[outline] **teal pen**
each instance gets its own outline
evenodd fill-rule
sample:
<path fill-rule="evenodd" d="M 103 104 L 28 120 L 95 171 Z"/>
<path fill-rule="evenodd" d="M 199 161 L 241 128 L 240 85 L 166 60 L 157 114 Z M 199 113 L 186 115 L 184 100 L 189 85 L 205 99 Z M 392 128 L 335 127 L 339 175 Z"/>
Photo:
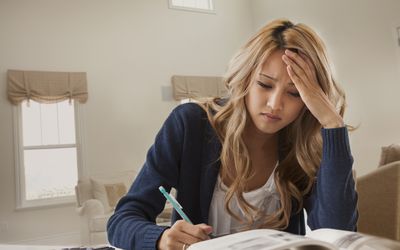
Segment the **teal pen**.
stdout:
<path fill-rule="evenodd" d="M 165 190 L 163 186 L 160 186 L 159 189 L 160 191 L 165 197 L 172 205 L 173 207 L 185 221 L 191 224 L 193 224 L 186 214 L 182 211 L 183 208 L 179 203 L 173 196 L 169 195 L 167 191 Z"/>

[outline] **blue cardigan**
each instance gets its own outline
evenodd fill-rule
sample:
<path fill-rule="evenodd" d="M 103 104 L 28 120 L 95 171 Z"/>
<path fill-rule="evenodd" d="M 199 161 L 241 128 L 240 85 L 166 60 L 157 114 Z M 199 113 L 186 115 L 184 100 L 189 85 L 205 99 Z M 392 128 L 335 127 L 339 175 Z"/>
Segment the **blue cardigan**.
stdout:
<path fill-rule="evenodd" d="M 146 161 L 127 194 L 119 202 L 114 213 L 108 221 L 107 228 L 109 242 L 114 246 L 124 249 L 156 249 L 157 241 L 166 227 L 155 225 L 155 219 L 162 211 L 166 201 L 157 188 L 161 185 L 169 191 L 173 186 L 177 191 L 177 199 L 183 207 L 188 216 L 194 224 L 203 223 L 208 223 L 209 208 L 218 174 L 220 165 L 219 158 L 221 150 L 221 145 L 214 130 L 208 120 L 206 113 L 199 105 L 191 103 L 181 105 L 174 109 L 165 122 L 157 135 L 154 143 L 148 151 Z M 316 183 L 311 194 L 303 202 L 308 215 L 307 222 L 311 229 L 324 228 L 333 228 L 347 230 L 356 230 L 356 225 L 358 214 L 356 207 L 357 199 L 352 172 L 353 159 L 350 150 L 347 129 L 343 128 L 321 129 L 323 141 L 323 155 Z M 304 212 L 295 213 L 294 208 L 288 226 L 285 231 L 301 235 L 305 234 Z M 174 210 L 172 218 L 172 223 L 181 218 Z"/>

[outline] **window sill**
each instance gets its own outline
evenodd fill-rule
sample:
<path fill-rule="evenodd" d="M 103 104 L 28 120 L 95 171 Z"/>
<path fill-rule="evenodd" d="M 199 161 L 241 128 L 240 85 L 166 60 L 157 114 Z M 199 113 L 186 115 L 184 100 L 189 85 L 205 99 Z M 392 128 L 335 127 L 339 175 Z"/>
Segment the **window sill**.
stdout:
<path fill-rule="evenodd" d="M 207 9 L 195 8 L 179 6 L 169 6 L 169 9 L 174 10 L 182 11 L 193 12 L 207 14 L 214 14 L 215 16 L 216 12 L 215 9 Z"/>
<path fill-rule="evenodd" d="M 37 200 L 33 201 L 27 201 L 20 203 L 22 204 L 17 204 L 15 211 L 20 211 L 33 210 L 44 209 L 62 207 L 66 207 L 74 205 L 75 207 L 76 203 L 75 198 L 76 197 L 72 196 L 71 197 L 67 197 L 60 199 Z"/>

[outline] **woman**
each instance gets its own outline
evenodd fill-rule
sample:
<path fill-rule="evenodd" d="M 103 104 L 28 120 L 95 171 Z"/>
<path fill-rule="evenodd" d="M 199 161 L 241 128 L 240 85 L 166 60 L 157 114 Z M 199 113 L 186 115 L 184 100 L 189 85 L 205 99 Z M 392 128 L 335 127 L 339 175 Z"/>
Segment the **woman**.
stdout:
<path fill-rule="evenodd" d="M 166 120 L 148 154 L 145 164 L 126 196 L 122 198 L 108 224 L 108 234 L 111 244 L 124 249 L 185 249 L 189 245 L 209 238 L 208 234 L 218 235 L 256 228 L 271 228 L 298 234 L 305 234 L 304 208 L 309 216 L 307 222 L 311 229 L 326 227 L 347 230 L 355 230 L 358 214 L 356 208 L 357 199 L 352 174 L 353 159 L 351 155 L 347 129 L 343 121 L 345 98 L 332 76 L 323 42 L 311 29 L 302 24 L 293 24 L 287 20 L 275 20 L 264 27 L 242 47 L 232 60 L 224 79 L 230 95 L 225 99 L 216 99 L 198 104 L 186 104 L 178 106 Z M 173 186 L 177 191 L 177 199 L 193 224 L 182 220 L 174 213 L 171 228 L 155 225 L 155 218 L 163 209 L 165 200 L 158 190 L 161 185 L 169 191 Z"/>

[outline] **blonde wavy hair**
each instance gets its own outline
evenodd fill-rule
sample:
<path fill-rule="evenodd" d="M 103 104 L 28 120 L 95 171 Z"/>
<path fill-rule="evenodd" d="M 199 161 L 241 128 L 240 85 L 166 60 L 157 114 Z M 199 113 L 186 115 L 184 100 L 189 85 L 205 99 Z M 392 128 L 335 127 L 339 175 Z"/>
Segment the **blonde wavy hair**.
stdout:
<path fill-rule="evenodd" d="M 249 90 L 250 83 L 254 81 L 264 61 L 273 51 L 288 49 L 303 53 L 310 58 L 315 68 L 318 81 L 321 88 L 336 108 L 339 114 L 343 117 L 345 106 L 345 95 L 333 78 L 325 47 L 321 39 L 314 31 L 304 24 L 294 24 L 286 19 L 278 19 L 261 28 L 237 53 L 230 61 L 224 80 L 229 92 L 228 98 L 224 101 L 216 99 L 201 102 L 200 105 L 206 110 L 209 119 L 222 145 L 222 149 L 220 157 L 221 165 L 221 178 L 233 181 L 227 191 L 225 199 L 225 207 L 231 216 L 243 222 L 245 226 L 243 230 L 253 227 L 264 228 L 285 229 L 288 225 L 292 210 L 294 208 L 297 214 L 303 207 L 303 199 L 311 192 L 321 160 L 322 150 L 321 125 L 308 109 L 304 108 L 298 118 L 286 127 L 279 131 L 279 163 L 274 172 L 275 183 L 280 196 L 280 208 L 272 214 L 265 214 L 257 208 L 248 203 L 242 196 L 246 189 L 246 185 L 255 173 L 251 166 L 251 160 L 242 136 L 249 117 L 244 100 Z M 230 202 L 236 196 L 239 205 L 245 213 L 244 221 L 230 209 Z"/>

